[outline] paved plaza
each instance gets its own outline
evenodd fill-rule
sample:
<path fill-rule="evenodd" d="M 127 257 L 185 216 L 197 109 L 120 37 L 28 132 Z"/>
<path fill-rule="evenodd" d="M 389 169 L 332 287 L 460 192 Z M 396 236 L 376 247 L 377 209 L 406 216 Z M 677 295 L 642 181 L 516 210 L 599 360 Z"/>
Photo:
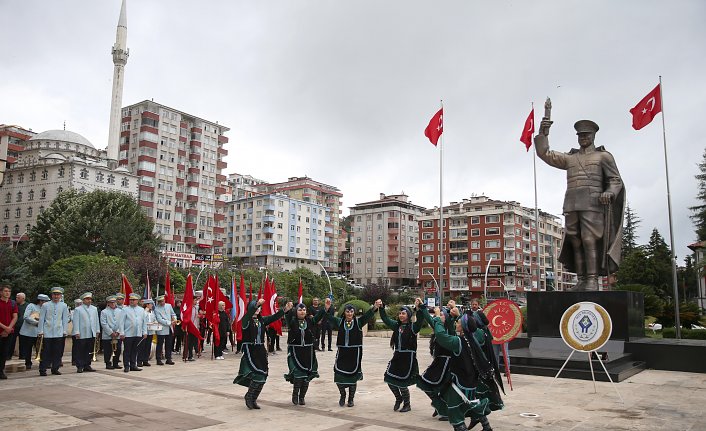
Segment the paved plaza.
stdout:
<path fill-rule="evenodd" d="M 36 368 L 26 373 L 15 359 L 8 363 L 9 379 L 0 383 L 0 422 L 3 430 L 114 430 L 138 429 L 161 430 L 249 430 L 372 431 L 406 430 L 410 431 L 451 430 L 451 426 L 432 417 L 428 398 L 416 388 L 412 390 L 412 412 L 400 413 L 392 411 L 393 397 L 382 378 L 391 353 L 388 338 L 366 337 L 363 362 L 364 380 L 359 382 L 355 408 L 340 407 L 332 369 L 335 351 L 318 353 L 321 378 L 313 381 L 306 399 L 306 406 L 291 405 L 291 385 L 282 378 L 286 370 L 286 350 L 270 357 L 270 377 L 258 401 L 262 410 L 247 410 L 242 400 L 247 388 L 232 384 L 241 356 L 230 353 L 223 362 L 205 358 L 189 363 L 179 362 L 174 366 L 153 366 L 138 372 L 125 373 L 121 370 L 105 370 L 102 362 L 94 363 L 99 372 L 76 374 L 67 355 L 61 376 L 40 377 Z M 597 393 L 593 393 L 593 384 L 589 381 L 559 379 L 551 386 L 553 378 L 522 375 L 513 375 L 514 391 L 506 384 L 505 409 L 489 416 L 490 421 L 495 431 L 536 429 L 549 430 L 706 430 L 706 374 L 647 370 L 615 386 L 625 402 L 621 403 L 611 383 L 597 383 Z M 427 339 L 420 340 L 419 357 L 420 369 L 424 369 L 430 361 Z M 524 417 L 523 413 L 532 413 L 537 417 Z"/>

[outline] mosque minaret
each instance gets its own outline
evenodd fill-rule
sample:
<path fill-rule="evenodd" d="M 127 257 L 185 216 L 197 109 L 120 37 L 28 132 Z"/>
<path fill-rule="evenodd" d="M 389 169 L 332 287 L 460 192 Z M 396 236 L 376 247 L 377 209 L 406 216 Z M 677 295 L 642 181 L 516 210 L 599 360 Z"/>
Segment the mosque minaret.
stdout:
<path fill-rule="evenodd" d="M 112 52 L 114 67 L 113 83 L 111 103 L 109 134 L 107 152 L 107 158 L 111 164 L 117 164 L 119 147 L 119 141 L 121 121 L 122 96 L 124 80 L 124 71 L 130 51 L 126 47 L 127 33 L 126 0 L 122 0 L 120 15 L 116 33 L 116 41 L 112 48 Z"/>

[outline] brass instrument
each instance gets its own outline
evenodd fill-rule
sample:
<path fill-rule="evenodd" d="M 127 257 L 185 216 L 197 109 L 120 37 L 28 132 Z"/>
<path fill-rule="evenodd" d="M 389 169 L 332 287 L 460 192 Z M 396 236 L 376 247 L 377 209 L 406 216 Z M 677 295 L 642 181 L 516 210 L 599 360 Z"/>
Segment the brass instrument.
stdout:
<path fill-rule="evenodd" d="M 29 317 L 37 321 L 38 321 L 40 316 L 40 312 L 39 311 L 35 311 L 31 313 Z"/>
<path fill-rule="evenodd" d="M 35 346 L 36 350 L 37 350 L 37 354 L 35 358 L 35 361 L 41 361 L 41 355 L 43 347 L 43 340 L 44 336 L 43 335 L 39 335 L 38 338 L 38 345 Z"/>
<path fill-rule="evenodd" d="M 112 347 L 111 362 L 114 361 L 115 356 L 117 352 L 118 343 L 118 339 L 114 336 L 112 336 L 111 345 Z"/>
<path fill-rule="evenodd" d="M 97 358 L 96 355 L 99 350 L 100 344 L 100 340 L 98 336 L 94 337 L 94 349 L 92 355 L 92 362 L 97 362 Z"/>

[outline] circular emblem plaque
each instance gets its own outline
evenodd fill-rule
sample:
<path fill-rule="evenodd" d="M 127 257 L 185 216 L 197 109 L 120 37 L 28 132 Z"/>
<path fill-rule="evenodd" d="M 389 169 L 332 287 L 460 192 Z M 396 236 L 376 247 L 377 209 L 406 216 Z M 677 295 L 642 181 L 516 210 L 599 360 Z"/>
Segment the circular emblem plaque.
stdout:
<path fill-rule="evenodd" d="M 494 301 L 487 305 L 483 311 L 488 319 L 489 323 L 488 327 L 493 337 L 493 344 L 502 344 L 510 341 L 516 337 L 521 331 L 522 325 L 522 315 L 518 306 L 512 301 L 504 299 Z"/>
<path fill-rule="evenodd" d="M 600 349 L 608 340 L 612 332 L 612 322 L 610 317 L 606 310 L 598 304 L 591 302 L 580 302 L 571 306 L 563 313 L 560 326 L 561 337 L 568 346 L 577 351 L 591 352 Z"/>

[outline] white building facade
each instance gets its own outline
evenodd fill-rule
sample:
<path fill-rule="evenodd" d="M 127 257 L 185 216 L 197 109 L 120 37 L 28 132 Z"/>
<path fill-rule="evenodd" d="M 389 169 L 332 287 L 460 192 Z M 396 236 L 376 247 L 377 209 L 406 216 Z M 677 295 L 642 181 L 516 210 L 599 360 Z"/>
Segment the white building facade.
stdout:
<path fill-rule="evenodd" d="M 271 194 L 248 197 L 229 203 L 228 219 L 227 250 L 228 257 L 236 258 L 245 266 L 264 268 L 270 268 L 274 270 L 291 270 L 301 267 L 305 267 L 318 274 L 321 269 L 320 264 L 325 263 L 325 226 L 330 209 L 323 205 L 295 199 L 283 194 L 273 193 Z"/>

